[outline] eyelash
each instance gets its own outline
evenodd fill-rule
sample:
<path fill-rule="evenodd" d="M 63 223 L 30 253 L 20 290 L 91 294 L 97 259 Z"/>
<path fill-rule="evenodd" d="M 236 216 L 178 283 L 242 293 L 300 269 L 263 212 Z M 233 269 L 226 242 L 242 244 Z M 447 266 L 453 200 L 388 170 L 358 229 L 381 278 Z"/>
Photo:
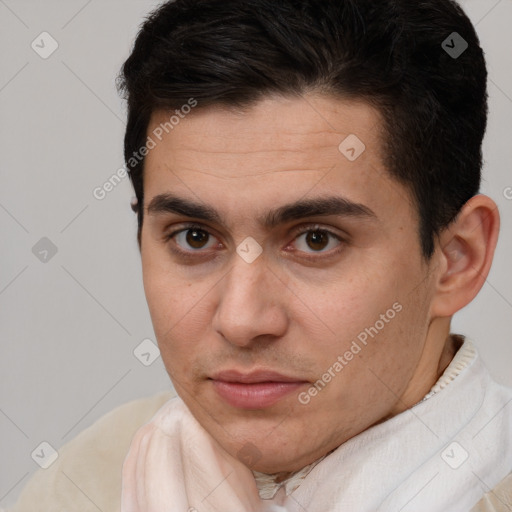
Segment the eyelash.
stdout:
<path fill-rule="evenodd" d="M 346 242 L 341 236 L 326 228 L 321 227 L 317 224 L 307 224 L 296 227 L 292 230 L 291 234 L 294 242 L 301 235 L 316 231 L 325 233 L 337 240 L 340 244 L 340 245 L 326 253 L 319 252 L 316 254 L 312 253 L 308 256 L 303 256 L 304 259 L 312 259 L 317 260 L 320 258 L 326 258 L 334 255 L 338 253 Z M 205 227 L 198 224 L 185 224 L 180 228 L 164 236 L 164 242 L 169 242 L 178 234 L 191 230 L 197 230 L 205 232 L 210 236 L 215 236 Z M 193 251 L 185 251 L 179 248 L 180 247 L 176 245 L 170 249 L 180 257 L 187 260 L 197 260 L 198 257 L 206 256 L 206 254 L 201 255 L 201 250 Z"/>

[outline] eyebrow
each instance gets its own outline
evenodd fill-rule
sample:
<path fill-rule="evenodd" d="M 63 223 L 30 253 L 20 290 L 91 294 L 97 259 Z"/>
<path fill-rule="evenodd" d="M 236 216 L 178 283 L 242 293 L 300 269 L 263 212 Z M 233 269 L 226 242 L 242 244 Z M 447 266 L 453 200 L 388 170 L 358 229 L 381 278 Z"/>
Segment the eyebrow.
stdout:
<path fill-rule="evenodd" d="M 259 219 L 259 223 L 268 229 L 287 222 L 317 216 L 327 216 L 331 215 L 355 218 L 377 219 L 376 214 L 368 207 L 360 203 L 353 202 L 341 196 L 329 196 L 297 201 L 267 212 L 263 217 Z M 147 209 L 148 215 L 157 215 L 171 213 L 223 225 L 223 218 L 219 212 L 210 206 L 166 193 L 155 196 L 151 201 Z"/>

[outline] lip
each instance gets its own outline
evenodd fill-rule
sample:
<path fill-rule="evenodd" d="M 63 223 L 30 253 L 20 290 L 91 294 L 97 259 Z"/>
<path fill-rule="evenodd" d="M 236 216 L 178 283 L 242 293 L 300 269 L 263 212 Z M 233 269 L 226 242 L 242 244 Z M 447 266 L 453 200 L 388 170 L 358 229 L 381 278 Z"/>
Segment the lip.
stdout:
<path fill-rule="evenodd" d="M 285 383 L 298 382 L 306 382 L 302 379 L 299 379 L 295 377 L 287 376 L 274 371 L 266 370 L 256 370 L 246 373 L 235 370 L 225 370 L 219 372 L 210 378 L 216 381 L 251 384 L 266 382 L 281 382 Z"/>
<path fill-rule="evenodd" d="M 249 373 L 243 373 L 236 370 L 226 370 L 216 374 L 211 378 L 214 388 L 219 396 L 230 405 L 237 408 L 248 409 L 262 409 L 273 405 L 288 395 L 297 390 L 309 382 L 293 377 L 284 375 L 277 372 L 264 370 L 253 371 Z"/>

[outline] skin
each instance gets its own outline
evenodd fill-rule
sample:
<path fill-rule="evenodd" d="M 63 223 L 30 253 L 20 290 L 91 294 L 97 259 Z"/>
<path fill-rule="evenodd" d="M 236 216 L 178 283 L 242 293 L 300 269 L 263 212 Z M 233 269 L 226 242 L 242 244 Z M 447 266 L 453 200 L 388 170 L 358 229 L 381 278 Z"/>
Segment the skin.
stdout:
<path fill-rule="evenodd" d="M 380 113 L 366 103 L 311 94 L 299 98 L 267 97 L 242 113 L 224 108 L 199 108 L 188 115 L 148 153 L 144 167 L 145 215 L 140 237 L 145 292 L 163 361 L 176 389 L 200 424 L 235 458 L 241 449 L 252 453 L 251 470 L 285 475 L 313 462 L 362 431 L 409 408 L 423 398 L 451 360 L 458 346 L 449 335 L 451 315 L 474 298 L 488 274 L 500 221 L 493 201 L 481 195 L 468 202 L 456 223 L 439 236 L 434 256 L 427 262 L 421 253 L 416 210 L 408 190 L 389 176 L 383 166 Z M 245 373 L 255 369 L 272 370 L 304 382 L 299 389 L 268 408 L 249 410 L 230 406 L 217 393 L 210 378 L 218 370 L 235 369 Z M 373 216 L 313 216 L 265 227 L 258 221 L 270 211 L 294 201 L 337 195 L 371 209 Z M 308 404 L 299 403 L 298 393 L 306 391 L 350 348 L 357 335 L 377 322 L 396 302 L 403 307 Z M 217 209 L 220 222 L 204 221 L 171 212 L 147 211 L 153 199 L 164 192 Z M 367 148 L 353 163 L 337 149 L 348 134 L 356 134 Z M 249 235 L 262 246 L 263 253 L 250 265 L 237 254 L 236 247 Z M 201 226 L 204 247 L 187 245 L 187 232 L 169 238 L 174 231 L 186 230 L 190 222 Z M 153 113 L 148 134 L 169 116 L 161 111 Z M 309 243 L 314 232 L 327 245 Z M 319 233 L 318 229 L 331 231 L 342 240 Z M 187 257 L 174 252 L 181 247 Z M 293 231 L 302 226 L 302 234 Z"/>

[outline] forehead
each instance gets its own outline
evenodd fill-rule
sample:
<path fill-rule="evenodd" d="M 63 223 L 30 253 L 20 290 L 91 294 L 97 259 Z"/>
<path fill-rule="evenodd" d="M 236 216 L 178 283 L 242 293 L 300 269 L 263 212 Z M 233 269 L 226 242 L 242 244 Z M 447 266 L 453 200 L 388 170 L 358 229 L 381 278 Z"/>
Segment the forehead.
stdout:
<path fill-rule="evenodd" d="M 187 115 L 173 119 L 174 125 L 168 126 L 172 113 L 160 110 L 153 113 L 148 129 L 148 136 L 157 130 L 164 144 L 160 144 L 148 154 L 147 161 L 148 166 L 167 149 L 180 152 L 187 151 L 189 161 L 194 153 L 199 157 L 208 154 L 219 159 L 231 160 L 224 155 L 243 155 L 245 162 L 244 168 L 237 168 L 235 173 L 229 175 L 229 169 L 224 169 L 223 177 L 240 177 L 246 175 L 248 171 L 262 173 L 279 167 L 277 162 L 269 161 L 269 153 L 273 151 L 284 152 L 291 151 L 285 169 L 290 171 L 289 164 L 302 162 L 315 153 L 317 157 L 330 155 L 336 161 L 340 156 L 338 146 L 347 135 L 354 134 L 365 143 L 367 149 L 366 160 L 369 154 L 380 150 L 379 134 L 381 123 L 378 111 L 363 101 L 338 100 L 328 97 L 310 95 L 297 98 L 269 97 L 242 111 L 219 107 L 201 108 L 200 104 Z M 263 159 L 264 165 L 259 165 Z"/>
<path fill-rule="evenodd" d="M 382 121 L 377 110 L 365 102 L 336 99 L 330 97 L 310 95 L 299 98 L 270 97 L 241 112 L 225 108 L 200 108 L 169 123 L 171 112 L 159 111 L 153 113 L 147 135 L 154 139 L 155 146 L 146 156 L 144 182 L 146 206 L 152 197 L 165 192 L 210 204 L 222 204 L 225 210 L 249 211 L 252 207 L 261 210 L 266 206 L 293 202 L 302 197 L 338 193 L 356 203 L 371 204 L 373 211 L 398 206 L 409 209 L 409 195 L 402 185 L 390 178 L 383 164 L 382 151 Z"/>

